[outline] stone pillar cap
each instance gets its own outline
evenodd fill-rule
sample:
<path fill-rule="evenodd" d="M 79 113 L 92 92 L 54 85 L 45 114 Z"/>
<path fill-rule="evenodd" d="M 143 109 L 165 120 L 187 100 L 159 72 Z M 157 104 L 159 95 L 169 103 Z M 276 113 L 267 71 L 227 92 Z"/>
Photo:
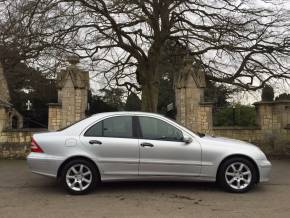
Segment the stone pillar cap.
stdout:
<path fill-rule="evenodd" d="M 71 65 L 75 65 L 79 63 L 80 61 L 80 60 L 79 56 L 75 55 L 69 55 L 68 57 L 67 55 L 67 60 Z"/>

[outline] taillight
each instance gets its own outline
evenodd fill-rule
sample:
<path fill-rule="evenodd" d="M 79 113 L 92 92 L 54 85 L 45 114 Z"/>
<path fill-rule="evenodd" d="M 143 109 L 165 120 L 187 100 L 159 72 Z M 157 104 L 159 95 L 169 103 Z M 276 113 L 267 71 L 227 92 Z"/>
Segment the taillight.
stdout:
<path fill-rule="evenodd" d="M 31 148 L 30 146 L 31 150 L 31 152 L 34 152 L 43 153 L 43 151 L 34 139 L 33 137 L 31 143 Z"/>

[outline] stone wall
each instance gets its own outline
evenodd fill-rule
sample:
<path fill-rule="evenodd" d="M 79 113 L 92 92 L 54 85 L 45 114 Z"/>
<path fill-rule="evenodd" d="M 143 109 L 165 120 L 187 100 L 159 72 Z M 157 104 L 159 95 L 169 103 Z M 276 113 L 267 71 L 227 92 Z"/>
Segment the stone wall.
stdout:
<path fill-rule="evenodd" d="M 30 151 L 30 144 L 32 135 L 36 132 L 44 131 L 48 131 L 45 129 L 21 129 L 19 130 L 7 130 L 0 132 L 0 159 L 21 159 L 25 158 Z"/>
<path fill-rule="evenodd" d="M 8 120 L 7 112 L 7 108 L 3 107 L 0 106 L 0 133 L 6 128 L 9 121 Z"/>
<path fill-rule="evenodd" d="M 217 136 L 221 136 L 250 142 L 259 146 L 265 153 L 270 154 L 290 154 L 290 129 L 283 129 L 278 132 L 274 131 L 267 131 L 263 130 L 258 127 L 213 127 L 213 134 Z"/>
<path fill-rule="evenodd" d="M 198 108 L 197 115 L 198 125 L 196 130 L 202 133 L 213 134 L 213 130 L 212 128 L 213 124 L 212 113 L 212 104 L 211 102 L 207 103 L 205 102 L 201 102 Z"/>
<path fill-rule="evenodd" d="M 50 105 L 49 103 L 48 120 L 48 129 L 54 131 L 60 129 L 61 125 L 61 104 L 57 103 L 51 103 Z"/>

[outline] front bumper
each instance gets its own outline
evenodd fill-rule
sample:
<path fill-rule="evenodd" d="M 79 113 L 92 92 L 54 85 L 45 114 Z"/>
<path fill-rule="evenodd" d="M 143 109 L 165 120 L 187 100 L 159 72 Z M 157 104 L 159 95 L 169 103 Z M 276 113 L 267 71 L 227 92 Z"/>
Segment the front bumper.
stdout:
<path fill-rule="evenodd" d="M 56 156 L 49 155 L 42 153 L 31 152 L 27 157 L 27 162 L 29 167 L 33 173 L 35 173 L 47 176 L 53 177 L 57 177 L 57 173 L 59 168 L 63 161 L 63 158 Z"/>
<path fill-rule="evenodd" d="M 257 164 L 259 169 L 260 176 L 260 180 L 259 181 L 261 182 L 265 182 L 269 181 L 270 177 L 271 170 L 272 166 L 270 162 L 267 160 L 257 160 Z"/>

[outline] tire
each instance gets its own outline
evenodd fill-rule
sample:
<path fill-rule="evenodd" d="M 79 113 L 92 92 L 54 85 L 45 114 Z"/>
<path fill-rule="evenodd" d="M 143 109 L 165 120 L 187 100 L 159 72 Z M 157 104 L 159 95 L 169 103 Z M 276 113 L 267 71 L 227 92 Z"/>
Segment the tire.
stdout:
<path fill-rule="evenodd" d="M 255 184 L 256 184 L 258 176 L 257 173 L 256 169 L 253 163 L 247 159 L 245 158 L 239 157 L 236 157 L 229 159 L 222 163 L 219 169 L 217 177 L 217 180 L 220 186 L 225 190 L 229 192 L 238 193 L 243 193 L 247 192 L 252 189 Z"/>
<path fill-rule="evenodd" d="M 62 170 L 61 175 L 60 181 L 63 187 L 71 194 L 76 195 L 80 195 L 88 193 L 92 191 L 100 181 L 100 177 L 95 165 L 89 161 L 82 159 L 77 159 L 71 161 L 66 164 L 65 165 Z"/>

